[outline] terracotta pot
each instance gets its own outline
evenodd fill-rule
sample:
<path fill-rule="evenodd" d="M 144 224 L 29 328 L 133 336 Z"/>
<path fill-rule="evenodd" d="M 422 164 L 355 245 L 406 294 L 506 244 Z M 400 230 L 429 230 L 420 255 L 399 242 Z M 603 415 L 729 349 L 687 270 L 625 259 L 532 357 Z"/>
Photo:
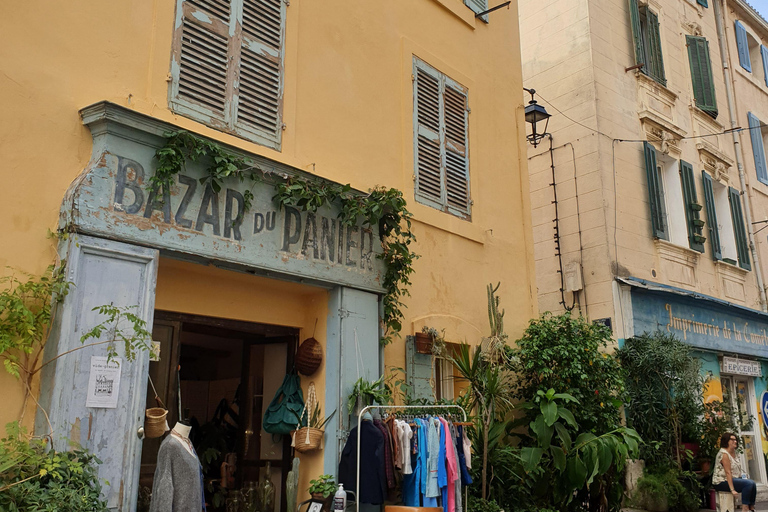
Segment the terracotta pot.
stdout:
<path fill-rule="evenodd" d="M 417 353 L 426 354 L 432 354 L 432 350 L 433 342 L 432 338 L 429 334 L 425 333 L 415 333 L 415 349 Z"/>

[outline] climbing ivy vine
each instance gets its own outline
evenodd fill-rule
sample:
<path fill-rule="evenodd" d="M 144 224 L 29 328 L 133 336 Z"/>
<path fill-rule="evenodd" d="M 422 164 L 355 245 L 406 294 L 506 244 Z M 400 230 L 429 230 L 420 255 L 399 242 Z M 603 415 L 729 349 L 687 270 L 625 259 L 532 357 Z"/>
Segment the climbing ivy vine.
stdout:
<path fill-rule="evenodd" d="M 283 175 L 274 172 L 226 150 L 216 143 L 199 137 L 189 132 L 181 131 L 165 134 L 166 144 L 156 151 L 158 166 L 150 181 L 150 190 L 159 197 L 168 196 L 176 175 L 184 170 L 187 161 L 204 163 L 206 175 L 199 180 L 201 184 L 209 184 L 215 193 L 221 191 L 223 182 L 232 180 L 255 183 L 260 182 L 271 184 L 275 190 L 273 199 L 280 208 L 288 206 L 312 213 L 324 206 L 334 204 L 340 205 L 339 221 L 346 226 L 353 226 L 362 221 L 366 226 L 378 226 L 382 242 L 383 253 L 376 255 L 385 262 L 386 269 L 382 284 L 386 291 L 382 300 L 384 331 L 381 341 L 382 346 L 391 343 L 402 329 L 404 298 L 410 295 L 408 290 L 414 262 L 419 256 L 411 249 L 415 239 L 412 229 L 412 216 L 401 191 L 393 188 L 375 187 L 365 194 L 354 191 L 349 184 L 341 185 L 304 177 Z M 244 197 L 243 214 L 250 210 L 254 196 L 251 190 L 245 190 Z"/>

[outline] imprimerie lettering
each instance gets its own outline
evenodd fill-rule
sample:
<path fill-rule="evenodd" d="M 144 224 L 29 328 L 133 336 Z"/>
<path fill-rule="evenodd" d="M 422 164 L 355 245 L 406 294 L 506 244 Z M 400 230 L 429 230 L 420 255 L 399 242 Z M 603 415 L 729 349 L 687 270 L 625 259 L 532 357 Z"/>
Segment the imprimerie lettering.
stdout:
<path fill-rule="evenodd" d="M 673 316 L 671 304 L 665 304 L 665 308 L 669 315 L 669 322 L 666 327 L 669 333 L 672 329 L 682 331 L 684 340 L 686 340 L 688 331 L 698 334 L 702 334 L 711 336 L 720 337 L 720 328 L 718 325 L 695 321 L 694 320 Z"/>
<path fill-rule="evenodd" d="M 272 247 L 275 252 L 286 253 L 293 258 L 322 262 L 331 265 L 368 272 L 374 269 L 375 245 L 378 241 L 371 229 L 360 225 L 346 226 L 337 219 L 317 213 L 305 212 L 288 206 L 279 211 L 271 200 L 255 201 L 248 215 L 244 210 L 244 197 L 241 191 L 231 188 L 214 191 L 209 182 L 202 186 L 198 179 L 182 174 L 177 174 L 177 181 L 169 192 L 161 188 L 160 194 L 152 193 L 145 189 L 146 173 L 142 165 L 131 159 L 118 157 L 118 167 L 115 179 L 113 210 L 122 214 L 140 217 L 158 226 L 163 236 L 177 236 L 164 230 L 169 226 L 180 231 L 212 237 L 242 245 L 243 250 L 265 251 Z"/>

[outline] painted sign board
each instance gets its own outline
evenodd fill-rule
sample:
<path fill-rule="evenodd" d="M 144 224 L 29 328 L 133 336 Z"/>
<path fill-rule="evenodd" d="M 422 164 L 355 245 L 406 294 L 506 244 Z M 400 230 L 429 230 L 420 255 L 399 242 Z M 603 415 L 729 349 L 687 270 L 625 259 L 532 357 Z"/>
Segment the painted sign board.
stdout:
<path fill-rule="evenodd" d="M 749 360 L 727 357 L 723 357 L 720 365 L 721 373 L 727 374 L 760 377 L 762 376 L 761 365 L 758 361 Z"/>
<path fill-rule="evenodd" d="M 634 285 L 631 289 L 632 319 L 632 326 L 635 335 L 658 330 L 674 335 L 691 346 L 710 351 L 740 354 L 761 358 L 768 358 L 768 318 L 767 314 L 698 294 L 694 297 L 657 289 L 648 289 Z"/>
<path fill-rule="evenodd" d="M 176 176 L 171 190 L 149 191 L 149 182 L 156 164 L 155 151 L 164 144 L 163 134 L 178 128 L 116 105 L 102 102 L 80 111 L 84 123 L 91 129 L 94 140 L 92 158 L 88 168 L 71 186 L 62 207 L 61 224 L 80 232 L 134 243 L 210 261 L 255 269 L 254 273 L 332 285 L 338 284 L 374 292 L 382 292 L 381 278 L 385 269 L 382 261 L 376 257 L 382 251 L 377 228 L 365 225 L 345 226 L 338 220 L 339 206 L 325 207 L 311 213 L 288 207 L 280 209 L 274 201 L 274 182 L 288 176 L 306 173 L 256 155 L 243 155 L 264 171 L 263 180 L 229 180 L 217 191 L 204 180 L 206 174 L 204 164 L 188 162 L 184 171 Z M 244 198 L 253 194 L 251 207 L 246 211 Z"/>

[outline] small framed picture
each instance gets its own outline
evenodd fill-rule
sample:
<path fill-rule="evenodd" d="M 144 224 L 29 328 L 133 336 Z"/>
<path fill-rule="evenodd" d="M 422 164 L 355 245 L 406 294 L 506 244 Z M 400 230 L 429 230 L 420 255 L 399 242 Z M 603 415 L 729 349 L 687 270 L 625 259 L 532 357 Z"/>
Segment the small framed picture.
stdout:
<path fill-rule="evenodd" d="M 324 503 L 323 501 L 315 501 L 313 500 L 309 505 L 307 512 L 322 512 L 323 507 Z"/>

